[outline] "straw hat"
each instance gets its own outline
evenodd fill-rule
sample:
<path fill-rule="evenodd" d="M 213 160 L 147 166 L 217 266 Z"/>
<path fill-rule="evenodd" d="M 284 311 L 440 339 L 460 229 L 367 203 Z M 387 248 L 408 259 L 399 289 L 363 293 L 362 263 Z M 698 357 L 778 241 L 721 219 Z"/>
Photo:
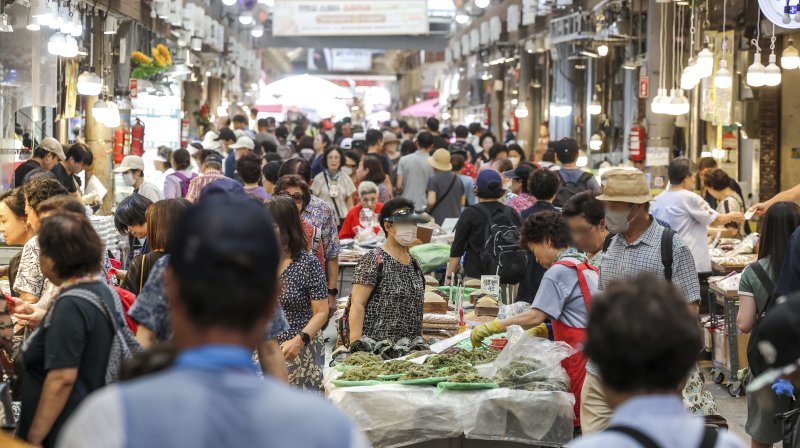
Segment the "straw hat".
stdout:
<path fill-rule="evenodd" d="M 441 171 L 452 171 L 451 157 L 450 153 L 447 149 L 441 148 L 436 150 L 432 156 L 428 160 L 429 164 L 435 169 Z"/>
<path fill-rule="evenodd" d="M 603 194 L 597 197 L 598 200 L 605 201 L 612 201 L 636 204 L 643 204 L 652 200 L 648 183 L 645 176 L 641 171 L 632 169 L 616 169 L 606 172 L 603 176 Z"/>

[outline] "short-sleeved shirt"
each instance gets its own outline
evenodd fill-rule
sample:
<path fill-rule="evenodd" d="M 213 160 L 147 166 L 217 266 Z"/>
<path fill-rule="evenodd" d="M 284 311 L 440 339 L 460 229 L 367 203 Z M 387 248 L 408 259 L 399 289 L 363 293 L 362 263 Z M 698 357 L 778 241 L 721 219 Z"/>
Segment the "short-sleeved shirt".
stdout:
<path fill-rule="evenodd" d="M 463 174 L 463 171 L 459 176 L 463 186 L 465 194 L 465 201 L 467 206 L 475 204 L 477 201 L 474 190 L 475 180 L 471 176 Z"/>
<path fill-rule="evenodd" d="M 565 182 L 577 183 L 581 176 L 587 173 L 587 172 L 578 168 L 562 168 L 557 171 L 562 181 Z M 586 184 L 589 189 L 596 193 L 600 193 L 600 187 L 595 178 L 591 177 Z"/>
<path fill-rule="evenodd" d="M 14 187 L 17 188 L 23 186 L 23 182 L 26 175 L 35 169 L 41 167 L 41 164 L 35 160 L 29 159 L 18 166 L 14 172 Z"/>
<path fill-rule="evenodd" d="M 388 340 L 396 341 L 402 338 L 413 338 L 422 335 L 422 322 L 425 285 L 421 270 L 416 260 L 412 258 L 410 264 L 402 264 L 381 248 L 377 248 L 365 253 L 354 270 L 353 283 L 375 288 L 377 282 L 379 265 L 382 265 L 381 281 L 366 304 L 362 334 L 377 341 Z"/>
<path fill-rule="evenodd" d="M 557 320 L 566 325 L 576 328 L 586 328 L 588 321 L 588 312 L 580 286 L 577 270 L 571 267 L 555 264 L 545 272 L 545 273 L 531 307 L 541 310 L 553 319 Z M 598 274 L 591 270 L 583 270 L 592 297 L 598 292 Z M 567 257 L 563 260 L 578 264 L 582 261 L 575 258 Z"/>
<path fill-rule="evenodd" d="M 331 206 L 315 196 L 312 196 L 309 205 L 305 208 L 301 214 L 301 218 L 313 226 L 320 228 L 322 232 L 322 242 L 326 260 L 328 261 L 336 259 L 341 252 L 341 248 L 338 236 L 338 220 Z"/>
<path fill-rule="evenodd" d="M 719 214 L 726 214 L 736 212 L 745 212 L 745 206 L 742 198 L 736 193 L 734 192 L 720 201 L 716 209 Z M 725 224 L 725 228 L 732 228 L 737 229 L 739 237 L 745 237 L 744 225 L 736 222 L 730 222 Z"/>
<path fill-rule="evenodd" d="M 209 170 L 201 175 L 191 180 L 186 197 L 190 202 L 196 203 L 205 187 L 216 180 L 224 179 L 225 177 L 219 170 Z"/>
<path fill-rule="evenodd" d="M 187 193 L 188 195 L 188 188 L 191 182 L 191 180 L 198 176 L 189 169 L 185 169 L 166 176 L 164 184 L 164 197 L 167 199 L 184 197 L 182 188 L 185 181 L 179 177 L 178 173 L 186 178 Z"/>
<path fill-rule="evenodd" d="M 506 202 L 506 206 L 507 205 L 515 209 L 520 214 L 531 207 L 537 202 L 536 198 L 532 195 L 528 193 L 523 192 Z"/>
<path fill-rule="evenodd" d="M 277 340 L 284 342 L 293 338 L 299 334 L 313 316 L 312 308 L 312 301 L 318 301 L 327 300 L 327 291 L 325 279 L 320 265 L 317 259 L 307 251 L 303 251 L 293 260 L 280 276 L 281 284 L 279 299 L 289 323 L 289 330 L 279 335 Z"/>
<path fill-rule="evenodd" d="M 51 171 L 59 182 L 69 193 L 73 193 L 77 191 L 77 186 L 74 181 L 73 176 L 66 172 L 66 170 L 60 162 L 53 167 Z"/>
<path fill-rule="evenodd" d="M 263 186 L 254 186 L 256 187 L 245 188 L 244 191 L 251 196 L 257 199 L 259 199 L 265 202 L 272 197 L 266 191 Z"/>
<path fill-rule="evenodd" d="M 661 255 L 661 240 L 665 228 L 652 219 L 651 224 L 643 234 L 635 241 L 629 244 L 622 235 L 615 235 L 603 256 L 600 273 L 600 290 L 606 289 L 611 282 L 630 279 L 642 273 L 649 273 L 664 279 L 664 267 Z M 672 283 L 678 288 L 689 303 L 701 300 L 698 276 L 691 253 L 679 235 L 673 237 L 673 268 Z"/>
<path fill-rule="evenodd" d="M 43 309 L 48 309 L 49 305 L 52 300 L 58 293 L 58 288 L 43 275 L 39 260 L 40 250 L 38 240 L 38 236 L 34 236 L 26 242 L 23 248 L 19 266 L 13 288 L 18 294 L 27 293 L 39 297 L 38 306 Z"/>
<path fill-rule="evenodd" d="M 436 223 L 440 225 L 448 218 L 457 218 L 461 215 L 462 198 L 464 195 L 464 187 L 457 175 L 451 172 L 439 172 L 434 174 L 428 181 L 427 186 L 427 192 L 435 192 L 438 205 L 431 213 Z"/>
<path fill-rule="evenodd" d="M 56 369 L 78 368 L 77 383 L 85 390 L 82 394 L 73 386 L 64 408 L 59 415 L 44 444 L 46 446 L 53 446 L 62 426 L 83 400 L 87 394 L 104 386 L 106 369 L 113 337 L 112 325 L 102 312 L 87 300 L 70 295 L 70 291 L 78 288 L 88 290 L 112 303 L 111 291 L 108 286 L 99 281 L 70 286 L 65 289 L 54 302 L 45 319 L 30 336 L 23 346 L 22 358 L 25 368 L 22 395 L 23 408 L 18 435 L 25 438 L 29 432 L 41 396 L 45 377 L 49 371 Z"/>
<path fill-rule="evenodd" d="M 343 220 L 349 210 L 346 201 L 350 197 L 356 192 L 355 186 L 349 176 L 343 175 L 339 173 L 332 178 L 325 170 L 314 178 L 311 189 L 312 194 L 329 204 L 333 209 L 339 219 Z M 336 197 L 332 197 L 331 191 L 334 184 L 338 190 Z"/>
<path fill-rule="evenodd" d="M 767 299 L 771 293 L 762 283 L 752 267 L 748 266 L 742 272 L 739 285 L 739 295 L 748 295 L 753 297 L 755 301 L 757 309 L 757 316 L 764 310 Z M 775 276 L 773 273 L 770 257 L 766 257 L 757 261 L 766 272 L 768 277 L 775 283 Z"/>
<path fill-rule="evenodd" d="M 171 336 L 171 325 L 169 317 L 169 309 L 164 282 L 164 275 L 169 259 L 169 255 L 165 255 L 158 260 L 151 270 L 148 279 L 134 303 L 128 311 L 128 316 L 138 323 L 156 334 L 156 338 L 160 343 L 169 340 Z M 264 340 L 276 338 L 278 334 L 282 333 L 289 328 L 282 309 L 279 304 L 271 321 L 269 322 L 264 336 Z"/>
<path fill-rule="evenodd" d="M 162 191 L 152 183 L 146 181 L 138 188 L 134 192 L 143 196 L 149 199 L 154 203 L 164 199 L 164 195 Z"/>
<path fill-rule="evenodd" d="M 689 248 L 695 261 L 697 272 L 711 272 L 711 263 L 708 244 L 708 236 L 707 226 L 716 220 L 718 215 L 703 198 L 693 192 L 686 190 L 671 191 L 667 190 L 656 197 L 652 205 L 652 215 L 656 218 L 665 222 L 680 236 Z"/>
<path fill-rule="evenodd" d="M 467 277 L 479 279 L 483 273 L 481 267 L 481 257 L 486 241 L 486 230 L 489 223 L 485 215 L 479 208 L 489 212 L 491 216 L 501 213 L 507 213 L 511 219 L 511 223 L 519 228 L 521 224 L 521 220 L 518 214 L 511 208 L 496 201 L 491 201 L 473 205 L 464 209 L 455 228 L 454 241 L 451 248 L 451 257 L 464 257 L 464 273 Z"/>
<path fill-rule="evenodd" d="M 403 176 L 402 194 L 401 196 L 413 202 L 416 211 L 421 211 L 426 209 L 427 205 L 427 186 L 428 180 L 433 174 L 433 170 L 428 161 L 430 154 L 422 149 L 401 158 L 398 167 L 398 176 Z"/>

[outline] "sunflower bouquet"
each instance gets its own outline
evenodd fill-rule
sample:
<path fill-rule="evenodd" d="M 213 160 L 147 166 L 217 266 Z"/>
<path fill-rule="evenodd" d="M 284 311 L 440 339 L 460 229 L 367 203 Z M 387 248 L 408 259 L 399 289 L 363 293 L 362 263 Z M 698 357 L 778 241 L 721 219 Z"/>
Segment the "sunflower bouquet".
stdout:
<path fill-rule="evenodd" d="M 152 58 L 142 52 L 138 51 L 131 53 L 131 62 L 135 67 L 131 74 L 131 78 L 144 79 L 153 76 L 162 72 L 172 65 L 173 61 L 169 50 L 164 44 L 159 44 L 151 50 Z"/>

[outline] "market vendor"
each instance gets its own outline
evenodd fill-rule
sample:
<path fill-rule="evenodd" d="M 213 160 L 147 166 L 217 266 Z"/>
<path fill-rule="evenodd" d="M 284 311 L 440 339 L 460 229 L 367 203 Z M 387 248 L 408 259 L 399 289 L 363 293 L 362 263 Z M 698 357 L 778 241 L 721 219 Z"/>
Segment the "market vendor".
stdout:
<path fill-rule="evenodd" d="M 366 209 L 376 214 L 380 213 L 383 207 L 383 203 L 379 202 L 379 187 L 374 183 L 370 181 L 362 181 L 358 187 L 359 204 L 354 207 L 348 212 L 338 236 L 340 240 L 355 238 L 359 230 L 361 230 L 361 224 L 360 219 L 362 210 Z M 375 234 L 380 230 L 375 228 Z"/>
<path fill-rule="evenodd" d="M 377 341 L 390 340 L 394 342 L 402 338 L 414 338 L 422 335 L 422 323 L 425 283 L 419 263 L 410 256 L 409 247 L 417 241 L 416 232 L 416 224 L 428 220 L 414 212 L 414 204 L 405 198 L 395 198 L 384 205 L 379 216 L 379 223 L 386 236 L 386 242 L 382 247 L 371 250 L 362 257 L 354 272 L 349 315 L 349 342 L 354 342 L 365 336 Z"/>
<path fill-rule="evenodd" d="M 570 232 L 566 219 L 559 212 L 547 211 L 534 214 L 524 221 L 521 231 L 521 244 L 533 252 L 538 263 L 547 269 L 530 309 L 524 313 L 502 320 L 498 320 L 476 327 L 471 334 L 472 346 L 480 346 L 486 337 L 503 332 L 511 325 L 518 325 L 525 329 L 531 329 L 541 325 L 547 319 L 551 319 L 554 339 L 565 342 L 579 350 L 585 338 L 588 316 L 592 298 L 598 291 L 598 278 L 597 269 L 590 265 L 585 255 L 570 246 L 569 236 Z M 586 357 L 579 353 L 561 362 L 570 379 L 570 391 L 575 395 L 575 425 L 580 427 L 580 397 L 585 374 Z"/>

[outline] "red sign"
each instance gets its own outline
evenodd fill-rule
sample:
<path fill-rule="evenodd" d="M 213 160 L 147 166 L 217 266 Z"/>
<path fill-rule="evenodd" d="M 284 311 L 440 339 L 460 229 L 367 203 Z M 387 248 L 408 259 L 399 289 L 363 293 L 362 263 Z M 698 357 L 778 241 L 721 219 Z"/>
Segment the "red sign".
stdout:
<path fill-rule="evenodd" d="M 129 80 L 129 84 L 130 96 L 132 98 L 136 98 L 138 94 L 138 80 L 134 78 L 133 78 Z"/>
<path fill-rule="evenodd" d="M 639 98 L 648 98 L 649 96 L 649 77 L 647 76 L 640 76 L 639 81 Z"/>

